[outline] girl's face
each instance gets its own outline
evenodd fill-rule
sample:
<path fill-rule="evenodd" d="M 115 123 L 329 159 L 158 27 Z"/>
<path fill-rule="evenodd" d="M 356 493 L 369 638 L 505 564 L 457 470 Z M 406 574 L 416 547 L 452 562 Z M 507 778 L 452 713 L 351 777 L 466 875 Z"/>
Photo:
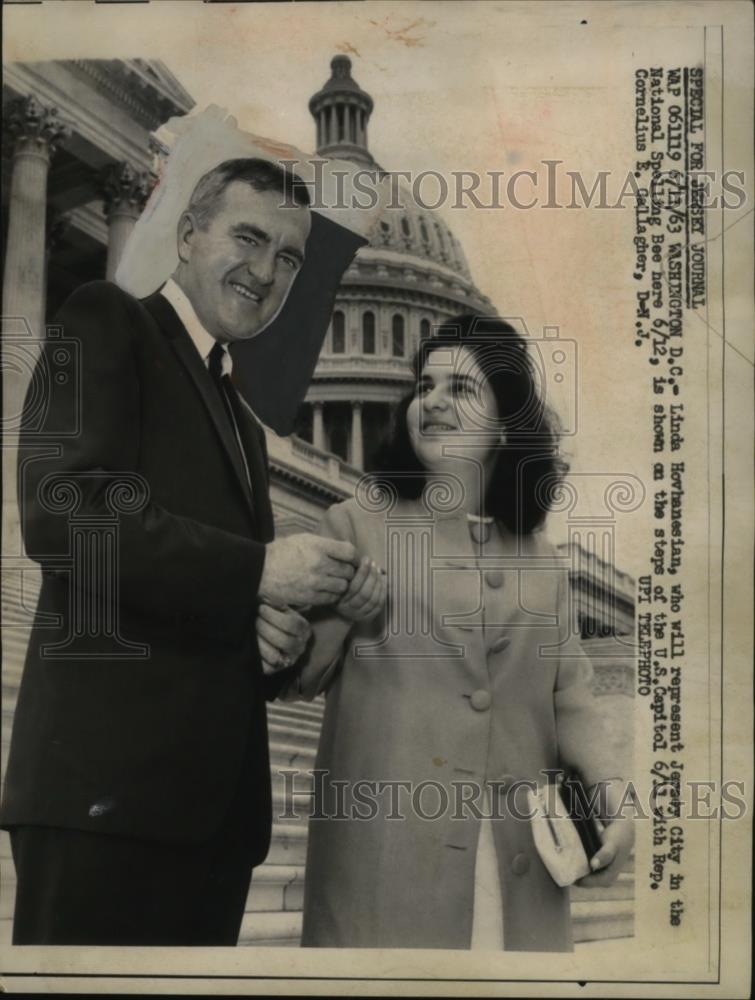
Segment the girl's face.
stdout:
<path fill-rule="evenodd" d="M 460 448 L 469 447 L 467 459 L 472 457 L 484 463 L 500 440 L 499 414 L 495 396 L 472 351 L 467 347 L 450 345 L 436 348 L 426 356 L 414 396 L 407 411 L 407 427 L 412 446 L 420 462 L 430 471 L 440 471 L 460 460 Z"/>

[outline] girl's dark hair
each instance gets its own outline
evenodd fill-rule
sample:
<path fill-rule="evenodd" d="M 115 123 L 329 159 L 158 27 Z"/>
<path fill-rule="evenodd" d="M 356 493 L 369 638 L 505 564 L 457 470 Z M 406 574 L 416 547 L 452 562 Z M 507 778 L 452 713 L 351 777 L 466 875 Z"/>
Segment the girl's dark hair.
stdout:
<path fill-rule="evenodd" d="M 375 481 L 389 483 L 401 497 L 415 499 L 421 496 L 428 474 L 418 459 L 410 442 L 406 417 L 428 354 L 441 346 L 463 346 L 471 351 L 489 383 L 496 399 L 501 429 L 506 431 L 506 443 L 500 447 L 486 487 L 485 513 L 502 522 L 511 532 L 521 535 L 528 534 L 541 527 L 568 467 L 558 452 L 558 423 L 538 393 L 534 366 L 525 339 L 508 323 L 498 317 L 464 314 L 445 321 L 431 336 L 422 340 L 413 361 L 415 388 L 399 404 L 395 412 L 391 437 L 377 455 Z"/>

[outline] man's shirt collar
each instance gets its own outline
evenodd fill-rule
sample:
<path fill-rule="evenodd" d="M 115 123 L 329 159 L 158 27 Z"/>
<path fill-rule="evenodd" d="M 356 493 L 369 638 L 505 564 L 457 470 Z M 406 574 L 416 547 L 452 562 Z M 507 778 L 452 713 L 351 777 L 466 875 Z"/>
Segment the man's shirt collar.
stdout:
<path fill-rule="evenodd" d="M 208 366 L 210 352 L 217 342 L 201 323 L 191 302 L 185 293 L 173 278 L 169 278 L 161 289 L 161 293 L 172 306 L 188 333 L 204 364 Z M 230 374 L 232 370 L 232 359 L 225 343 L 222 361 L 222 375 Z"/>

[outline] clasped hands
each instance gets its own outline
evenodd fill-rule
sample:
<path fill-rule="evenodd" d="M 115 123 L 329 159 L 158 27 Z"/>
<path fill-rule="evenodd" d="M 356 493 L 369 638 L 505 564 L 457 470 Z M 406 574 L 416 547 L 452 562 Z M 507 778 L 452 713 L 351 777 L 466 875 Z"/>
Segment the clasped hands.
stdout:
<path fill-rule="evenodd" d="M 303 654 L 310 639 L 311 627 L 307 619 L 293 607 L 304 610 L 310 606 L 333 605 L 336 613 L 348 622 L 368 620 L 376 615 L 384 605 L 386 597 L 385 575 L 372 559 L 359 555 L 352 543 L 306 534 L 298 534 L 272 542 L 267 547 L 265 563 L 259 589 L 260 601 L 256 623 L 258 641 L 264 673 L 271 674 L 292 665 Z"/>

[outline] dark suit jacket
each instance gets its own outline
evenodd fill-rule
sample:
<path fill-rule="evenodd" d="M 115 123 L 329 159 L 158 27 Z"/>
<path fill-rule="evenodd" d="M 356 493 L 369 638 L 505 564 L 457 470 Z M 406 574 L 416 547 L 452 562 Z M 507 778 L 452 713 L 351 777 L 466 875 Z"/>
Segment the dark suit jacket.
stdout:
<path fill-rule="evenodd" d="M 246 781 L 259 813 L 257 855 L 261 861 L 269 845 L 271 806 L 264 680 L 254 630 L 256 600 L 268 541 L 273 537 L 263 430 L 237 399 L 236 415 L 252 478 L 252 499 L 223 400 L 174 310 L 159 293 L 140 302 L 108 282 L 93 282 L 75 292 L 57 317 L 65 336 L 79 341 L 79 374 L 58 382 L 57 342 L 48 338 L 26 405 L 26 422 L 19 449 L 19 494 L 23 536 L 29 556 L 42 564 L 43 582 L 18 701 L 1 815 L 2 825 L 43 824 L 171 842 L 197 842 L 218 829 L 238 780 Z M 117 564 L 107 569 L 107 550 L 101 547 L 97 562 L 71 569 L 72 536 L 83 527 L 91 544 L 113 503 L 112 485 L 121 477 L 136 482 L 136 510 L 118 515 Z M 107 613 L 92 631 L 92 605 L 106 593 L 92 566 L 117 582 L 117 635 L 108 635 Z M 75 512 L 68 511 L 61 474 L 81 497 Z M 35 384 L 48 386 L 41 421 Z M 147 656 L 134 656 L 123 643 L 146 644 Z M 81 418 L 78 434 L 66 435 L 78 406 Z M 240 772 L 247 739 L 253 764 Z M 128 491 L 120 492 L 120 505 L 128 504 Z M 88 627 L 78 626 L 90 607 Z M 49 647 L 64 643 L 62 657 Z"/>

